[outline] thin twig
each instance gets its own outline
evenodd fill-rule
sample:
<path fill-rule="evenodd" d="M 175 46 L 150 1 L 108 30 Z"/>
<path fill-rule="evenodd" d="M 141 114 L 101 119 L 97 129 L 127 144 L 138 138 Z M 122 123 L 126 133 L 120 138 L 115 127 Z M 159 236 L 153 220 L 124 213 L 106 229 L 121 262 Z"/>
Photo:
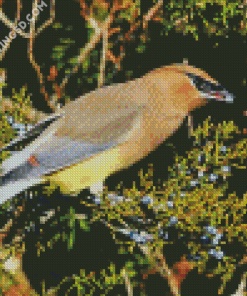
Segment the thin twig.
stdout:
<path fill-rule="evenodd" d="M 99 28 L 91 38 L 89 42 L 84 49 L 81 50 L 77 60 L 78 60 L 78 62 L 76 66 L 71 70 L 69 74 L 66 75 L 59 87 L 61 91 L 63 91 L 65 87 L 65 86 L 69 79 L 71 75 L 77 73 L 80 65 L 81 65 L 91 50 L 95 48 L 95 46 L 99 41 L 103 33 L 103 31 L 107 29 L 110 25 L 112 20 L 112 16 L 110 15 L 106 20 L 103 25 L 99 27 Z"/>
<path fill-rule="evenodd" d="M 44 96 L 50 108 L 55 112 L 56 110 L 56 102 L 51 101 L 48 94 L 46 91 L 44 78 L 42 73 L 41 70 L 40 66 L 36 63 L 34 55 L 33 46 L 34 48 L 35 30 L 35 23 L 37 18 L 37 14 L 32 20 L 30 24 L 30 35 L 28 47 L 28 56 L 31 63 L 34 69 L 36 69 L 38 77 L 40 81 L 40 90 L 41 92 Z M 37 0 L 35 0 L 35 1 L 33 4 L 33 9 L 37 9 Z"/>
<path fill-rule="evenodd" d="M 128 296 L 133 296 L 133 287 L 131 285 L 130 278 L 129 280 L 128 274 L 124 268 L 123 270 L 123 274 L 125 281 L 126 291 L 127 289 Z"/>
<path fill-rule="evenodd" d="M 145 29 L 147 27 L 148 23 L 150 20 L 151 19 L 152 19 L 154 15 L 163 4 L 163 0 L 159 0 L 148 12 L 143 18 L 143 28 Z"/>
<path fill-rule="evenodd" d="M 15 22 L 10 21 L 3 11 L 1 7 L 0 9 L 0 20 L 7 26 L 11 29 L 14 30 L 15 26 Z M 29 33 L 23 33 L 22 30 L 19 34 L 23 37 L 25 38 L 29 38 Z"/>
<path fill-rule="evenodd" d="M 105 76 L 106 58 L 106 53 L 108 49 L 108 29 L 106 26 L 103 30 L 103 44 L 102 55 L 100 63 L 100 76 L 98 80 L 98 87 L 102 86 L 104 84 Z"/>
<path fill-rule="evenodd" d="M 55 19 L 55 1 L 57 0 L 50 0 L 51 9 L 50 10 L 50 19 L 48 20 L 42 25 L 38 28 L 35 34 L 35 36 L 39 35 L 41 32 L 51 24 L 52 24 Z"/>

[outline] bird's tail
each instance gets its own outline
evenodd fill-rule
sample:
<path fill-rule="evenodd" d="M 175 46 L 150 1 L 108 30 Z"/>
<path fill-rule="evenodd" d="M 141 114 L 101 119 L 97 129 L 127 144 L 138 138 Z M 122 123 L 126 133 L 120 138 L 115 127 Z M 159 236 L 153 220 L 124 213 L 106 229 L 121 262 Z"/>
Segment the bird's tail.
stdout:
<path fill-rule="evenodd" d="M 26 161 L 21 165 L 6 173 L 0 177 L 0 204 L 4 203 L 6 201 L 11 198 L 20 193 L 24 190 L 36 184 L 41 183 L 45 180 L 38 176 L 34 176 L 32 173 L 35 168 L 30 162 Z"/>
<path fill-rule="evenodd" d="M 27 189 L 36 184 L 38 184 L 45 180 L 40 178 L 22 179 L 17 180 L 13 181 L 4 182 L 4 177 L 0 177 L 0 184 L 1 182 L 0 189 L 0 204 L 2 204 L 6 202 L 7 200 L 12 198 L 26 189 Z"/>

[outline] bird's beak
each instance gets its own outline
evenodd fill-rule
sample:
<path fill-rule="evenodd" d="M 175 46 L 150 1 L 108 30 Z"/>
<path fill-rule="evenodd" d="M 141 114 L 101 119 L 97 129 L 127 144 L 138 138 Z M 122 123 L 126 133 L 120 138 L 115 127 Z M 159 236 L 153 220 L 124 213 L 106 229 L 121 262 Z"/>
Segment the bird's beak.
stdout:
<path fill-rule="evenodd" d="M 191 79 L 191 83 L 200 91 L 202 97 L 208 99 L 213 99 L 217 101 L 224 101 L 230 103 L 234 102 L 234 95 L 229 92 L 222 86 L 217 82 L 210 81 L 199 76 L 197 76 L 193 73 L 186 73 L 189 78 Z"/>

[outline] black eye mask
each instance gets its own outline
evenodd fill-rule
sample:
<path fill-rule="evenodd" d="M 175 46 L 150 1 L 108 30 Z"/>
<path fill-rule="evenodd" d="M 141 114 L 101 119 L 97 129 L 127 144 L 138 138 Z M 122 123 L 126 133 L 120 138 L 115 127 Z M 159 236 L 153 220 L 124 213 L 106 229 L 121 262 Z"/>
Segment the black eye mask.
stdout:
<path fill-rule="evenodd" d="M 201 92 L 202 96 L 203 97 L 209 99 L 214 99 L 218 101 L 220 101 L 233 102 L 234 98 L 234 95 L 228 92 L 221 84 L 212 82 L 205 79 L 192 73 L 186 73 L 187 76 L 191 79 L 191 83 Z"/>

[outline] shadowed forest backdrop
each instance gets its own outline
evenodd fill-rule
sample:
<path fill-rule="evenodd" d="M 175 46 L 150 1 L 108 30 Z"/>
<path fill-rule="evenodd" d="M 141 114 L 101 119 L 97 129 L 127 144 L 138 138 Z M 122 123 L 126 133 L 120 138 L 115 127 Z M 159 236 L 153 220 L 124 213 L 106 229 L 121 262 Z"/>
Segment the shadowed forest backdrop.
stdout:
<path fill-rule="evenodd" d="M 224 1 L 100 0 L 35 0 L 27 2 L 20 0 L 0 0 L 0 121 L 1 127 L 0 148 L 5 145 L 39 121 L 76 98 L 103 85 L 122 82 L 140 77 L 152 69 L 173 63 L 186 63 L 202 69 L 228 89 L 236 98 L 233 104 L 213 101 L 192 113 L 193 123 L 192 135 L 188 138 L 188 120 L 186 119 L 178 131 L 144 159 L 127 169 L 110 176 L 105 182 L 106 188 L 101 198 L 93 196 L 88 190 L 84 190 L 77 196 L 66 196 L 61 194 L 58 188 L 51 188 L 49 184 L 32 187 L 1 206 L 0 285 L 1 293 L 5 295 L 205 295 L 232 295 L 246 279 L 246 240 L 247 230 L 246 211 L 247 195 L 246 174 L 247 94 L 246 88 L 247 70 L 247 5 L 246 1 Z M 9 152 L 1 152 L 0 157 L 3 161 L 9 156 Z"/>

